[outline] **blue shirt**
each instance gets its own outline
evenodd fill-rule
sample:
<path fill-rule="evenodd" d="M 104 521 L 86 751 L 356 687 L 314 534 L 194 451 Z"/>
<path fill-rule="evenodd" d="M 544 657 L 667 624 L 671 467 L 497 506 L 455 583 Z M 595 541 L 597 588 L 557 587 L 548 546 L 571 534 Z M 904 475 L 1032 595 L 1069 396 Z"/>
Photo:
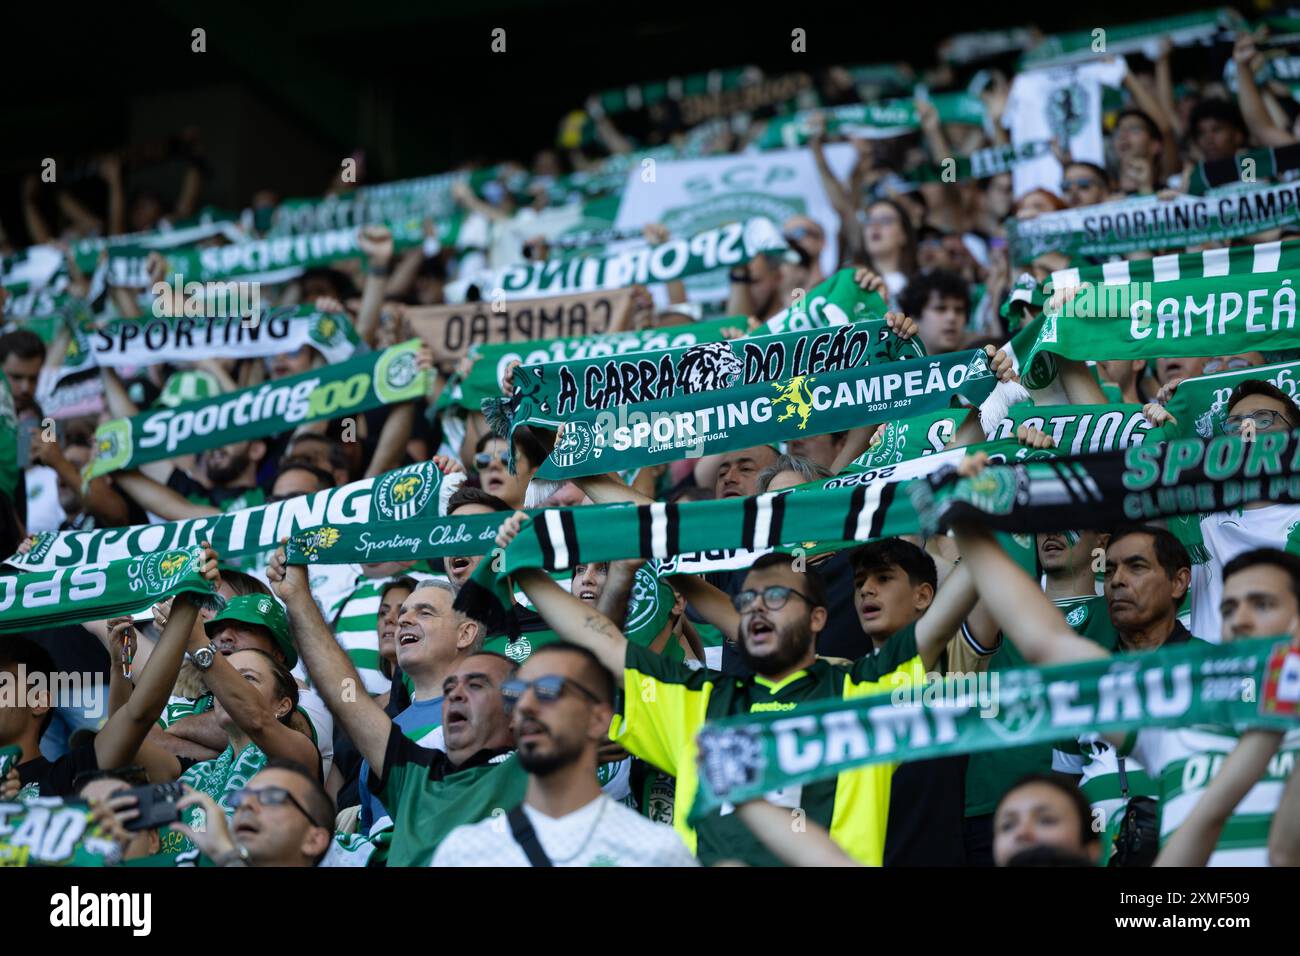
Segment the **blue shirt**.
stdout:
<path fill-rule="evenodd" d="M 394 721 L 407 737 L 420 745 L 442 749 L 441 740 L 442 703 L 444 698 L 440 696 L 426 701 L 414 701 L 404 710 L 395 717 Z M 361 811 L 358 831 L 368 834 L 376 821 L 390 815 L 386 808 L 371 792 L 368 786 L 369 764 L 363 761 L 360 775 L 359 790 Z"/>

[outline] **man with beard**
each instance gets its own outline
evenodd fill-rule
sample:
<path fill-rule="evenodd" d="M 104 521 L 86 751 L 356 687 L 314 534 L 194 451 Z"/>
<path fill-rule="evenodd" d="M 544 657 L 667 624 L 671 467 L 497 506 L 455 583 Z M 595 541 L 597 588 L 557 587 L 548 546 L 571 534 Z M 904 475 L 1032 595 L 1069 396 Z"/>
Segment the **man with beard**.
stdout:
<path fill-rule="evenodd" d="M 489 817 L 495 808 L 514 806 L 525 797 L 527 775 L 513 758 L 512 740 L 500 688 L 516 671 L 511 661 L 497 654 L 479 653 L 463 657 L 445 677 L 441 689 L 444 750 L 426 749 L 411 741 L 369 696 L 361 693 L 354 699 L 331 693 L 328 704 L 370 766 L 370 786 L 376 798 L 391 811 L 394 823 L 386 857 L 389 866 L 425 865 L 441 841 L 454 827 Z M 273 556 L 266 572 L 278 596 L 286 603 L 298 651 L 316 687 L 360 687 L 360 678 L 343 649 L 336 642 L 311 595 L 304 565 L 287 565 L 283 546 Z M 426 615 L 440 607 L 436 595 Z M 411 594 L 431 596 L 428 589 Z M 452 619 L 462 618 L 453 610 Z"/>
<path fill-rule="evenodd" d="M 433 856 L 432 866 L 693 866 L 696 862 L 672 828 L 651 822 L 603 793 L 596 777 L 598 755 L 607 740 L 614 707 L 615 687 L 610 675 L 588 649 L 562 641 L 539 649 L 501 689 L 512 715 L 511 724 L 519 764 L 529 773 L 525 801 L 507 814 L 508 828 L 495 818 L 460 827 L 450 833 Z"/>
<path fill-rule="evenodd" d="M 731 620 L 741 656 L 754 674 L 741 678 L 687 668 L 630 642 L 609 619 L 564 590 L 542 570 L 521 570 L 513 579 L 560 637 L 591 650 L 621 685 L 637 691 L 625 695 L 622 712 L 616 715 L 610 736 L 633 754 L 676 777 L 674 827 L 703 864 L 734 858 L 756 866 L 779 863 L 726 805 L 691 827 L 686 823 L 698 785 L 695 735 L 707 720 L 754 712 L 795 710 L 814 701 L 856 698 L 922 680 L 975 602 L 968 571 L 960 565 L 925 616 L 893 637 L 880 652 L 844 665 L 816 657 L 815 640 L 827 621 L 825 586 L 814 570 L 798 570 L 789 555 L 773 554 L 759 558 L 745 577 L 742 590 L 732 598 Z M 835 778 L 768 794 L 766 799 L 826 828 L 850 856 L 873 866 L 883 861 L 893 764 L 876 764 L 843 773 Z M 505 549 L 528 517 L 519 511 L 504 523 L 496 543 Z M 700 590 L 713 604 L 726 603 L 719 591 Z"/>
<path fill-rule="evenodd" d="M 186 520 L 259 506 L 265 503 L 266 495 L 256 483 L 257 470 L 266 453 L 266 443 L 254 439 L 204 451 L 198 456 L 197 465 L 202 481 L 198 480 L 168 462 L 149 463 L 136 470 L 121 471 L 113 476 L 116 486 L 149 511 L 166 521 Z"/>

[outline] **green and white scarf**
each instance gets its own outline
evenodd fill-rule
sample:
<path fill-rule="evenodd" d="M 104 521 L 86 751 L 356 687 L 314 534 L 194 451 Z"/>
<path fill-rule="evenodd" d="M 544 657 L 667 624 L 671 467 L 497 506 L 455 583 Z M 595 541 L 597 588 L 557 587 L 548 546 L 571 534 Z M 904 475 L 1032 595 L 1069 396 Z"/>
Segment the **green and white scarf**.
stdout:
<path fill-rule="evenodd" d="M 542 340 L 570 339 L 619 332 L 633 290 L 623 289 L 513 301 L 501 296 L 457 305 L 409 307 L 404 314 L 413 330 L 433 350 L 435 362 L 441 367 L 450 367 L 477 346 L 533 343 Z"/>
<path fill-rule="evenodd" d="M 1151 428 L 1139 405 L 1121 404 L 1097 405 L 1022 405 L 1013 406 L 988 434 L 989 443 L 1014 440 L 1020 424 L 1038 428 L 1055 439 L 1054 453 L 1070 455 L 1125 448 L 1143 441 Z M 872 470 L 935 454 L 944 450 L 968 412 L 948 409 L 887 423 L 878 430 L 869 449 L 852 463 L 857 467 Z M 963 450 L 974 452 L 982 447 L 977 445 Z"/>
<path fill-rule="evenodd" d="M 1291 144 L 1283 147 L 1254 149 L 1239 152 L 1231 159 L 1201 162 L 1194 167 L 1188 182 L 1187 192 L 1195 196 L 1205 195 L 1208 191 L 1238 183 L 1249 183 L 1275 181 L 1284 175 L 1300 169 L 1300 144 Z"/>
<path fill-rule="evenodd" d="M 89 805 L 84 802 L 53 797 L 34 797 L 27 800 L 0 802 L 0 867 L 104 867 L 121 861 L 121 849 L 94 821 Z"/>
<path fill-rule="evenodd" d="M 562 481 L 586 475 L 626 470 L 805 436 L 829 433 L 944 407 L 961 400 L 978 405 L 997 384 L 983 350 L 972 350 L 811 375 L 794 375 L 783 381 L 770 381 L 660 399 L 596 412 L 586 411 L 568 417 L 552 452 L 537 473 L 541 479 Z"/>
<path fill-rule="evenodd" d="M 1154 55 L 1163 39 L 1169 39 L 1176 47 L 1211 42 L 1223 31 L 1247 28 L 1246 21 L 1235 10 L 1227 7 L 1103 28 L 1105 50 L 1099 53 L 1096 47 L 1097 32 L 1091 29 L 1048 36 L 1023 56 L 1020 63 L 1021 69 L 1082 63 L 1103 55 L 1122 55 L 1134 52 L 1145 52 Z"/>
<path fill-rule="evenodd" d="M 1051 152 L 1051 141 L 1029 141 L 1016 146 L 1010 144 L 990 147 L 976 151 L 969 156 L 955 157 L 950 160 L 929 163 L 909 171 L 905 176 L 909 181 L 921 183 L 936 182 L 952 183 L 983 179 L 1010 172 L 1016 164 L 1036 159 Z"/>
<path fill-rule="evenodd" d="M 78 331 L 76 347 L 86 362 L 80 364 L 116 367 L 191 362 L 202 359 L 264 357 L 299 351 L 303 347 L 312 347 L 332 366 L 350 359 L 361 343 L 346 313 L 321 313 L 310 305 L 266 310 L 255 316 L 143 317 L 136 319 L 112 319 L 93 329 Z"/>
<path fill-rule="evenodd" d="M 0 575 L 0 633 L 33 631 L 94 620 L 103 620 L 144 610 L 166 597 L 181 593 L 192 593 L 204 599 L 204 603 L 219 606 L 224 602 L 201 573 L 203 550 L 199 547 L 162 550 L 123 560 L 82 564 L 72 569 L 62 568 L 53 571 Z"/>
<path fill-rule="evenodd" d="M 690 324 L 569 338 L 549 339 L 509 344 L 475 346 L 472 350 L 474 364 L 468 376 L 453 383 L 444 391 L 445 403 L 476 411 L 482 409 L 485 401 L 492 401 L 495 408 L 501 396 L 501 383 L 510 362 L 520 362 L 534 372 L 515 371 L 514 380 L 518 389 L 526 389 L 536 383 L 557 381 L 561 370 L 567 367 L 570 374 L 590 366 L 611 363 L 620 367 L 637 359 L 638 353 L 675 351 L 679 353 L 703 343 L 715 343 L 722 340 L 724 331 L 731 330 L 743 334 L 748 326 L 744 316 L 731 316 Z"/>
<path fill-rule="evenodd" d="M 787 248 L 776 225 L 770 219 L 754 218 L 744 222 L 736 222 L 652 246 L 647 245 L 601 256 L 577 257 L 518 265 L 462 279 L 448 286 L 448 297 L 463 298 L 470 286 L 477 286 L 485 298 L 503 296 L 518 298 L 617 289 L 634 284 L 665 283 L 740 264 L 763 252 L 782 252 Z"/>
<path fill-rule="evenodd" d="M 1016 334 L 1011 343 L 1026 388 L 1042 388 L 1055 374 L 1053 355 L 1075 360 L 1109 360 L 1179 356 L 1233 355 L 1251 351 L 1284 351 L 1296 345 L 1296 290 L 1291 273 L 1278 271 L 1149 282 L 1141 281 L 1118 284 L 1084 284 L 1076 295 L 1057 309 L 1054 305 Z"/>
<path fill-rule="evenodd" d="M 855 282 L 853 269 L 841 269 L 809 290 L 806 295 L 798 298 L 788 307 L 762 324 L 753 334 L 758 335 L 800 331 L 873 319 L 883 319 L 890 307 L 878 293 L 865 291 Z"/>
<path fill-rule="evenodd" d="M 936 534 L 957 517 L 970 517 L 995 530 L 1023 534 L 1087 527 L 1107 527 L 1177 515 L 1226 510 L 1244 502 L 1266 498 L 1280 503 L 1300 502 L 1300 433 L 1261 433 L 1253 443 L 1222 435 L 1208 442 L 1197 438 L 1142 443 L 1123 450 L 1065 457 L 1010 446 L 1019 463 L 989 466 L 976 478 L 957 479 L 953 468 L 932 469 L 935 462 L 956 462 L 968 449 L 959 449 L 895 467 L 903 471 L 913 464 L 930 473 L 923 479 L 882 481 L 868 473 L 827 479 L 822 490 L 769 493 L 748 498 L 674 504 L 585 506 L 575 509 L 549 509 L 524 528 L 508 548 L 480 566 L 462 591 L 458 606 L 494 627 L 509 605 L 508 576 L 524 566 L 560 570 L 578 563 L 638 557 L 661 560 L 673 555 L 729 548 L 756 550 L 810 542 L 860 542 L 902 534 Z"/>
<path fill-rule="evenodd" d="M 737 90 L 745 85 L 755 83 L 763 76 L 758 67 L 748 66 L 704 72 L 652 82 L 634 84 L 606 90 L 593 95 L 598 108 L 606 114 L 612 115 L 644 109 L 666 100 L 679 101 L 687 97 Z"/>
<path fill-rule="evenodd" d="M 1208 242 L 1238 238 L 1300 223 L 1300 183 L 1288 183 L 1202 196 L 1181 196 L 1167 200 L 1150 195 L 1043 214 L 1028 220 L 1008 219 L 1007 227 L 1012 263 L 1027 263 L 1048 252 L 1058 252 L 1070 255 L 1103 255 L 1157 249 L 1180 248 Z"/>
<path fill-rule="evenodd" d="M 510 400 L 489 400 L 483 411 L 500 432 L 524 423 L 555 429 L 576 414 L 586 415 L 616 406 L 636 405 L 692 395 L 720 394 L 737 387 L 859 368 L 899 360 L 925 357 L 919 340 L 901 340 L 883 320 L 809 330 L 720 341 L 716 339 L 616 357 L 602 357 L 518 367 L 513 376 L 514 393 Z"/>
<path fill-rule="evenodd" d="M 1166 407 L 1176 420 L 1161 427 L 1154 437 L 1167 439 L 1195 435 L 1208 439 L 1221 434 L 1223 422 L 1227 415 L 1227 403 L 1234 389 L 1245 380 L 1258 380 L 1270 382 L 1295 400 L 1300 402 L 1300 360 L 1239 370 L 1222 372 L 1181 381 Z"/>
<path fill-rule="evenodd" d="M 919 128 L 920 123 L 913 100 L 907 97 L 875 103 L 850 104 L 817 111 L 806 110 L 784 117 L 778 117 L 769 122 L 758 142 L 761 149 L 791 148 L 805 145 L 811 137 L 813 129 L 811 118 L 815 111 L 823 115 L 826 134 L 863 138 L 886 138 L 901 135 Z M 942 123 L 961 123 L 984 126 L 985 110 L 979 98 L 963 92 L 936 94 L 930 97 Z"/>
<path fill-rule="evenodd" d="M 177 407 L 152 409 L 130 418 L 114 419 L 98 427 L 95 436 L 95 457 L 87 468 L 87 479 L 152 462 L 273 435 L 308 422 L 358 414 L 383 405 L 413 400 L 428 394 L 428 374 L 417 369 L 418 339 L 413 339 L 378 353 L 364 353 L 344 362 L 218 396 L 186 403 Z"/>
<path fill-rule="evenodd" d="M 235 279 L 247 282 L 276 283 L 294 279 L 307 269 L 365 257 L 357 245 L 358 229 L 341 228 L 280 238 L 250 240 L 209 248 L 164 250 L 168 277 L 178 273 L 188 282 L 222 282 Z M 139 247 L 122 247 L 109 250 L 110 284 L 134 288 L 152 287 L 144 265 L 150 250 Z M 418 220 L 387 222 L 392 234 L 397 252 L 420 245 L 424 242 L 424 225 Z"/>
<path fill-rule="evenodd" d="M 1059 291 L 1086 286 L 1118 287 L 1139 283 L 1150 284 L 1153 295 L 1161 291 L 1160 283 L 1231 276 L 1263 275 L 1300 270 L 1300 241 L 1293 240 L 1282 242 L 1278 241 L 1120 261 L 1054 270 L 1047 281 L 1040 284 L 1030 281 L 1019 283 L 1008 298 L 1012 309 L 1028 306 L 1040 309 Z M 1114 289 L 1094 289 L 1092 294 L 1113 298 L 1122 294 Z M 1139 290 L 1129 290 L 1130 297 Z"/>
<path fill-rule="evenodd" d="M 830 778 L 844 771 L 879 762 L 896 763 L 1057 741 L 1097 732 L 1112 733 L 1159 727 L 1251 725 L 1286 730 L 1296 726 L 1295 706 L 1300 694 L 1300 653 L 1288 653 L 1289 638 L 1262 638 L 1215 645 L 1199 642 L 1162 649 L 1159 654 L 1135 652 L 1085 662 L 997 672 L 995 682 L 934 674 L 915 684 L 905 671 L 896 672 L 891 691 L 857 699 L 816 701 L 787 712 L 745 714 L 709 722 L 699 731 L 700 791 L 690 810 L 690 820 L 701 819 L 725 802 L 733 804 L 761 797 L 766 793 Z"/>
<path fill-rule="evenodd" d="M 48 571 L 144 556 L 157 551 L 191 547 L 207 539 L 224 561 L 273 552 L 283 538 L 322 524 L 368 528 L 377 536 L 414 518 L 445 513 L 447 501 L 463 480 L 463 476 L 444 476 L 432 462 L 420 462 L 338 487 L 261 506 L 194 519 L 88 531 L 44 532 L 31 536 L 29 551 L 8 557 L 4 563 L 25 571 Z"/>

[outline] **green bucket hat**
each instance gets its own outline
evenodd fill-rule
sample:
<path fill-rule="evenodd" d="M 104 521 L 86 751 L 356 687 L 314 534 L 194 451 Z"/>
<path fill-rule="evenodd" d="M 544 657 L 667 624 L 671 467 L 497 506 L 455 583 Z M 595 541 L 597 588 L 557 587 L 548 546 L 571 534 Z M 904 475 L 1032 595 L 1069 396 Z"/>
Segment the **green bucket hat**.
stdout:
<path fill-rule="evenodd" d="M 214 617 L 205 623 L 205 631 L 211 637 L 222 621 L 233 621 L 265 627 L 270 631 L 275 643 L 283 652 L 286 666 L 291 669 L 297 665 L 298 655 L 290 638 L 288 620 L 282 605 L 273 597 L 263 594 L 236 596 L 228 600 L 224 608 Z"/>

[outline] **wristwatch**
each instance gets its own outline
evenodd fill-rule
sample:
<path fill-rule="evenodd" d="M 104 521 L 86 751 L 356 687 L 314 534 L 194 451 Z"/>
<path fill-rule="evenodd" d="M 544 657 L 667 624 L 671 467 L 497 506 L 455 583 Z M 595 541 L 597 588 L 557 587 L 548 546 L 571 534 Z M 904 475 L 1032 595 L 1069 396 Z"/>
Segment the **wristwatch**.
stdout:
<path fill-rule="evenodd" d="M 250 865 L 249 853 L 244 846 L 238 844 L 212 861 L 219 867 L 246 867 Z"/>
<path fill-rule="evenodd" d="M 217 652 L 214 644 L 210 642 L 206 647 L 202 647 L 195 651 L 186 655 L 198 670 L 202 671 L 206 671 L 212 666 Z"/>

